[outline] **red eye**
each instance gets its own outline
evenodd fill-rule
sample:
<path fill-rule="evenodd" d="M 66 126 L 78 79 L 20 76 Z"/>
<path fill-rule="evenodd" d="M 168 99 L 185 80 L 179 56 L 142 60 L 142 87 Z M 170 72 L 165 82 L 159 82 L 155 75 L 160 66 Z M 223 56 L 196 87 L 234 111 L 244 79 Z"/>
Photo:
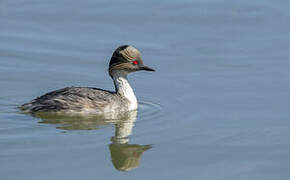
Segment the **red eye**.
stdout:
<path fill-rule="evenodd" d="M 138 61 L 136 60 L 132 62 L 134 63 L 132 64 L 137 65 L 138 63 Z"/>

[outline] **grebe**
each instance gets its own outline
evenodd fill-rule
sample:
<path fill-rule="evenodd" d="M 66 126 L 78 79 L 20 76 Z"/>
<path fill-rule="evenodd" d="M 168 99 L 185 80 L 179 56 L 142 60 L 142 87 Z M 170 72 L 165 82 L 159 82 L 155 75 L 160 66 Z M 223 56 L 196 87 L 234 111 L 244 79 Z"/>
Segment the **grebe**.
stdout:
<path fill-rule="evenodd" d="M 150 71 L 156 71 L 144 65 L 139 51 L 132 46 L 124 45 L 117 48 L 112 55 L 109 65 L 109 74 L 114 82 L 115 88 L 115 92 L 113 92 L 96 88 L 80 87 L 68 87 L 58 90 L 50 92 L 31 101 L 31 102 L 21 105 L 20 109 L 25 112 L 31 113 L 40 112 L 69 112 L 92 113 L 101 114 L 109 112 L 122 112 L 134 110 L 138 109 L 138 103 L 135 94 L 128 81 L 127 76 L 129 73 L 141 70 Z"/>

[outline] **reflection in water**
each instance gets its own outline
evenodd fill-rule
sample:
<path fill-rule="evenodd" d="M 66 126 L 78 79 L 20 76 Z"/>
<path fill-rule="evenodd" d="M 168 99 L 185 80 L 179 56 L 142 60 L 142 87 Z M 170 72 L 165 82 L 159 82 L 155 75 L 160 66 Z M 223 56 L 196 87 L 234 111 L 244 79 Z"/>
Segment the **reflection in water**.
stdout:
<path fill-rule="evenodd" d="M 137 114 L 137 111 L 132 111 L 131 113 L 127 114 L 127 117 L 125 121 L 119 121 L 119 122 L 115 124 L 115 136 L 113 136 L 111 140 L 112 142 L 109 146 L 111 154 L 111 158 L 115 168 L 121 171 L 128 171 L 138 167 L 143 152 L 151 148 L 151 147 L 152 146 L 148 145 L 128 144 L 129 140 L 129 136 L 132 132 L 132 131 Z"/>
<path fill-rule="evenodd" d="M 117 170 L 124 171 L 129 171 L 133 169 L 138 167 L 142 156 L 143 152 L 151 148 L 151 146 L 147 145 L 129 144 L 129 136 L 131 135 L 137 115 L 137 111 L 132 111 L 119 114 L 121 113 L 116 114 L 96 115 L 73 114 L 57 113 L 36 113 L 31 115 L 41 119 L 40 123 L 52 124 L 56 124 L 60 125 L 56 128 L 67 130 L 90 130 L 97 129 L 105 125 L 114 124 L 115 126 L 115 135 L 111 139 L 112 142 L 109 146 L 110 151 L 111 155 L 111 159 L 114 166 Z"/>

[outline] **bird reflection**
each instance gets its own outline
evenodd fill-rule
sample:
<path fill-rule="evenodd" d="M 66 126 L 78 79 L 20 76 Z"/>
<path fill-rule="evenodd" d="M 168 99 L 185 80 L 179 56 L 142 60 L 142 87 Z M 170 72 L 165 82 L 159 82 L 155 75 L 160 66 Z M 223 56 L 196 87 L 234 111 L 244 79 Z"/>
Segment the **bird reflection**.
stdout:
<path fill-rule="evenodd" d="M 70 114 L 52 113 L 36 113 L 31 115 L 42 120 L 38 123 L 54 124 L 58 124 L 57 129 L 70 130 L 92 130 L 100 128 L 106 125 L 114 124 L 115 128 L 115 133 L 111 140 L 111 144 L 109 144 L 109 148 L 112 162 L 115 168 L 120 171 L 129 171 L 135 168 L 139 167 L 140 161 L 142 156 L 145 151 L 152 147 L 149 145 L 129 144 L 129 137 L 132 133 L 132 130 L 137 117 L 137 110 L 128 112 L 115 114 L 97 115 Z"/>
<path fill-rule="evenodd" d="M 110 148 L 112 162 L 115 168 L 121 171 L 129 171 L 133 169 L 138 167 L 143 152 L 151 148 L 151 146 L 147 145 L 129 144 L 129 135 L 132 134 L 132 131 L 137 114 L 137 111 L 133 111 L 127 114 L 126 115 L 126 120 L 119 121 L 119 122 L 115 124 L 115 134 L 111 139 L 112 143 L 109 146 L 109 150 Z"/>

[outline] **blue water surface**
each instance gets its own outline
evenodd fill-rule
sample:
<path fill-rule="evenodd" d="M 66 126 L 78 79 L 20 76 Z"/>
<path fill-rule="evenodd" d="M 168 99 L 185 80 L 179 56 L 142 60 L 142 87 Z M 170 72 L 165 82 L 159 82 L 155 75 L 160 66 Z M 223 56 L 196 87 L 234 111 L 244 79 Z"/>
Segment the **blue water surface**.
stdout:
<path fill-rule="evenodd" d="M 6 180 L 97 179 L 166 179 L 233 180 L 273 180 L 290 178 L 290 70 L 290 53 L 289 49 L 290 37 L 290 2 L 281 0 L 273 1 L 268 0 L 260 1 L 240 0 L 232 1 L 216 0 L 144 1 L 122 0 L 86 0 L 80 1 L 58 0 L 43 1 L 31 0 L 12 1 L 2 0 L 0 4 L 0 160 L 0 179 Z M 114 49 L 123 44 L 133 45 L 141 51 L 144 62 L 156 70 L 154 73 L 144 72 L 133 73 L 129 78 L 141 104 L 126 146 L 119 147 L 119 153 L 115 157 L 111 139 L 118 127 L 113 123 L 83 120 L 82 122 L 66 120 L 49 121 L 19 113 L 18 106 L 49 91 L 69 86 L 96 87 L 113 90 L 113 84 L 107 72 L 108 62 Z"/>

